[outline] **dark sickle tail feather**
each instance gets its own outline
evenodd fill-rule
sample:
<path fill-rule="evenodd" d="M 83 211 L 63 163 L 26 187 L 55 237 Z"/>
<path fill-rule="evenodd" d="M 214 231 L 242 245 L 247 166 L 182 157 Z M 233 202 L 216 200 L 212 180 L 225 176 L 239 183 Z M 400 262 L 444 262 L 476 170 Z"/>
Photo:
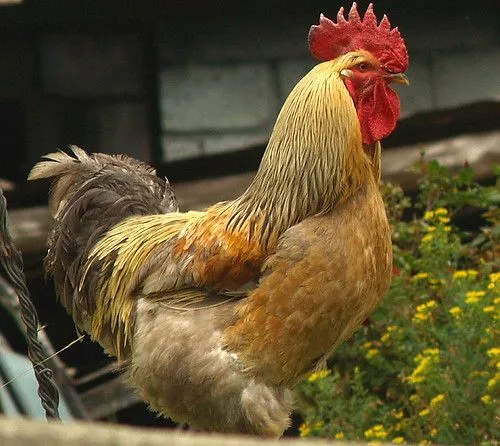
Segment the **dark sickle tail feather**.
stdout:
<path fill-rule="evenodd" d="M 28 180 L 53 178 L 50 200 L 50 205 L 55 222 L 48 240 L 48 251 L 45 263 L 47 272 L 53 275 L 57 293 L 60 300 L 80 328 L 89 331 L 88 318 L 95 310 L 94 297 L 89 292 L 84 296 L 79 296 L 76 289 L 82 272 L 82 267 L 97 241 L 113 226 L 128 216 L 177 212 L 177 203 L 169 183 L 157 177 L 154 169 L 143 163 L 123 155 L 89 154 L 75 146 L 71 146 L 72 156 L 62 152 L 57 152 L 46 155 L 44 160 L 35 165 L 29 175 Z M 101 272 L 97 271 L 92 280 L 98 281 Z M 93 283 L 86 289 L 91 290 L 96 287 L 98 283 Z"/>

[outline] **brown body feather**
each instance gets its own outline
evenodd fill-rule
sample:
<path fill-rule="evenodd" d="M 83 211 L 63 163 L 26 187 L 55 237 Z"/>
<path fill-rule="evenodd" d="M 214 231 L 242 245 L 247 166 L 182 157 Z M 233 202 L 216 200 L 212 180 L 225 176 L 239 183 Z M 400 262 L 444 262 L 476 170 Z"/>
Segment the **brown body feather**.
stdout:
<path fill-rule="evenodd" d="M 53 273 L 59 298 L 78 323 L 113 354 L 131 361 L 126 373 L 129 381 L 154 409 L 200 429 L 280 435 L 288 424 L 291 404 L 287 389 L 328 355 L 357 328 L 378 304 L 389 285 L 392 259 L 388 224 L 377 185 L 380 172 L 380 145 L 363 146 L 356 110 L 339 73 L 367 56 L 360 51 L 317 66 L 299 82 L 283 106 L 256 177 L 246 192 L 234 201 L 216 204 L 203 212 L 178 213 L 161 180 L 137 162 L 98 155 L 88 156 L 77 149 L 76 160 L 64 155 L 49 155 L 49 160 L 36 165 L 30 178 L 57 177 L 52 196 L 56 222 L 49 243 L 48 270 Z"/>

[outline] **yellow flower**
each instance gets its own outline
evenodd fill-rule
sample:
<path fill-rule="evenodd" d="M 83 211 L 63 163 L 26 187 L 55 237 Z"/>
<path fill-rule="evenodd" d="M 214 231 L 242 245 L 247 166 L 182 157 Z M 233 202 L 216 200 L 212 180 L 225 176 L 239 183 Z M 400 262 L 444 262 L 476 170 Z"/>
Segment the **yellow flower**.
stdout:
<path fill-rule="evenodd" d="M 465 300 L 465 303 L 470 304 L 475 304 L 479 302 L 479 298 L 475 297 L 470 297 Z"/>
<path fill-rule="evenodd" d="M 439 356 L 440 352 L 439 348 L 428 348 L 423 350 L 423 355 L 428 356 L 436 357 Z"/>
<path fill-rule="evenodd" d="M 380 339 L 381 342 L 384 343 L 388 343 L 390 341 L 390 337 L 391 337 L 390 333 L 386 332 Z"/>
<path fill-rule="evenodd" d="M 325 425 L 324 421 L 320 420 L 322 421 L 319 421 L 314 424 L 314 428 L 317 429 L 319 429 Z"/>
<path fill-rule="evenodd" d="M 444 208 L 440 207 L 442 208 L 438 208 L 434 211 L 435 215 L 439 215 L 437 216 L 444 215 L 448 215 L 448 210 Z"/>
<path fill-rule="evenodd" d="M 480 398 L 482 402 L 486 405 L 488 405 L 492 404 L 492 399 L 490 395 L 489 394 L 485 394 L 487 395 L 484 395 Z"/>
<path fill-rule="evenodd" d="M 395 437 L 392 441 L 392 443 L 397 444 L 401 444 L 405 443 L 405 441 L 404 437 L 398 436 L 400 437 Z"/>
<path fill-rule="evenodd" d="M 470 291 L 466 293 L 466 297 L 483 297 L 485 296 L 485 292 L 483 291 Z"/>
<path fill-rule="evenodd" d="M 424 381 L 426 372 L 427 372 L 430 367 L 432 363 L 432 362 L 431 358 L 427 357 L 423 358 L 419 365 L 415 368 L 410 376 L 409 375 L 408 381 L 413 384 L 419 383 Z"/>
<path fill-rule="evenodd" d="M 299 431 L 300 437 L 307 437 L 311 432 L 311 430 L 310 426 L 306 423 L 302 423 L 299 427 Z"/>
<path fill-rule="evenodd" d="M 364 343 L 363 346 L 364 348 L 368 349 L 372 347 L 373 343 L 374 342 L 368 341 Z"/>
<path fill-rule="evenodd" d="M 457 306 L 450 308 L 449 312 L 453 317 L 458 319 L 459 318 L 462 311 L 460 307 Z"/>
<path fill-rule="evenodd" d="M 430 400 L 430 407 L 432 407 L 433 408 L 438 406 L 445 398 L 444 394 L 439 394 Z"/>
<path fill-rule="evenodd" d="M 424 243 L 430 242 L 433 239 L 433 235 L 432 234 L 428 234 L 424 236 L 421 241 Z"/>
<path fill-rule="evenodd" d="M 450 222 L 450 218 L 448 217 L 439 217 L 439 222 L 443 224 L 446 224 Z"/>
<path fill-rule="evenodd" d="M 372 359 L 380 354 L 380 352 L 378 349 L 372 348 L 374 349 L 369 349 L 365 356 L 368 360 Z"/>
<path fill-rule="evenodd" d="M 487 353 L 488 357 L 495 359 L 500 358 L 500 348 L 496 347 L 488 350 Z"/>
<path fill-rule="evenodd" d="M 341 440 L 344 439 L 344 433 L 342 432 L 337 432 L 335 435 L 335 439 L 337 440 Z"/>
<path fill-rule="evenodd" d="M 463 270 L 458 270 L 454 272 L 452 278 L 454 280 L 465 278 L 468 276 L 467 271 Z"/>
<path fill-rule="evenodd" d="M 399 410 L 397 411 L 392 411 L 391 415 L 392 413 L 393 418 L 398 419 L 399 419 L 403 418 L 404 414 L 403 410 Z M 412 396 L 414 396 L 413 394 Z"/>
<path fill-rule="evenodd" d="M 437 306 L 437 302 L 435 300 L 431 300 L 426 303 L 419 305 L 416 309 L 416 313 L 412 319 L 414 323 L 418 323 L 429 319 L 430 317 L 430 312 L 428 312 Z"/>
<path fill-rule="evenodd" d="M 437 428 L 433 428 L 432 430 L 431 428 L 430 435 L 430 436 L 435 437 L 437 435 L 438 431 L 438 429 Z"/>
<path fill-rule="evenodd" d="M 424 216 L 424 220 L 427 220 L 428 221 L 433 219 L 434 217 L 434 212 L 432 211 L 429 211 L 425 212 Z"/>
<path fill-rule="evenodd" d="M 427 226 L 426 228 L 427 232 L 434 232 L 436 229 L 436 227 L 434 226 Z"/>
<path fill-rule="evenodd" d="M 430 300 L 425 304 L 425 308 L 427 309 L 431 309 L 436 307 L 437 306 L 437 302 L 434 300 Z"/>
<path fill-rule="evenodd" d="M 491 282 L 493 283 L 489 283 L 487 287 L 487 289 L 494 289 L 496 285 L 494 284 L 496 283 Z"/>
<path fill-rule="evenodd" d="M 490 313 L 495 311 L 495 306 L 488 306 L 483 308 L 483 312 L 488 313 Z"/>
<path fill-rule="evenodd" d="M 490 282 L 494 283 L 498 281 L 500 281 L 500 272 L 495 272 L 497 273 L 493 273 L 489 274 L 489 276 Z"/>
<path fill-rule="evenodd" d="M 496 298 L 495 298 L 493 302 L 495 305 L 500 305 L 500 297 Z"/>
<path fill-rule="evenodd" d="M 417 323 L 428 320 L 430 318 L 430 314 L 426 313 L 417 312 L 414 316 L 412 320 L 413 322 Z"/>
<path fill-rule="evenodd" d="M 439 363 L 439 348 L 430 348 L 424 350 L 421 354 L 417 355 L 414 359 L 417 364 L 418 364 L 411 374 L 408 378 L 408 382 L 412 384 L 420 383 L 425 381 L 426 375 L 433 365 L 434 364 Z"/>
<path fill-rule="evenodd" d="M 443 228 L 445 232 L 449 232 L 451 231 L 451 227 L 449 226 L 444 226 Z"/>
<path fill-rule="evenodd" d="M 377 439 L 382 440 L 386 439 L 388 434 L 387 433 L 383 425 L 376 425 L 371 428 L 365 431 L 364 434 L 366 439 Z"/>
<path fill-rule="evenodd" d="M 484 297 L 486 293 L 483 291 L 470 291 L 466 293 L 466 296 L 465 303 L 470 304 L 475 304 L 479 302 L 480 298 Z"/>
<path fill-rule="evenodd" d="M 410 402 L 416 405 L 417 404 L 420 402 L 420 398 L 419 395 L 415 394 L 412 394 L 409 398 Z"/>
<path fill-rule="evenodd" d="M 478 275 L 478 271 L 473 269 L 468 269 L 470 270 L 458 270 L 454 272 L 452 276 L 453 280 L 465 278 L 469 277 L 470 278 L 474 278 Z"/>
<path fill-rule="evenodd" d="M 425 381 L 425 377 L 417 374 L 413 374 L 408 377 L 408 382 L 412 384 L 416 384 L 421 383 Z"/>
<path fill-rule="evenodd" d="M 496 373 L 494 377 L 489 380 L 487 386 L 488 390 L 490 390 L 494 389 L 497 385 L 500 379 L 500 373 Z"/>
<path fill-rule="evenodd" d="M 318 380 L 322 379 L 330 375 L 330 370 L 320 370 L 312 373 L 311 374 L 308 379 L 309 382 L 314 382 Z"/>
<path fill-rule="evenodd" d="M 425 417 L 429 415 L 430 414 L 430 410 L 428 409 L 422 409 L 424 410 L 420 411 L 418 415 L 421 417 Z"/>
<path fill-rule="evenodd" d="M 420 304 L 422 305 L 418 305 L 416 309 L 417 312 L 425 312 L 427 307 L 426 308 L 426 304 Z"/>
<path fill-rule="evenodd" d="M 420 272 L 412 277 L 412 280 L 418 280 L 425 279 L 429 277 L 429 274 L 426 272 Z"/>

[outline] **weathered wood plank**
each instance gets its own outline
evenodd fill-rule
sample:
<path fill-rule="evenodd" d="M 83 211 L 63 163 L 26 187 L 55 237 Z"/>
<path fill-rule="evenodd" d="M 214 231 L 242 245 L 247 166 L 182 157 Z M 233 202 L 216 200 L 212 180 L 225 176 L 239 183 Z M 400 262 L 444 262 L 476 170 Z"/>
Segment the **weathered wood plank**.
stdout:
<path fill-rule="evenodd" d="M 265 440 L 259 438 L 244 436 L 216 435 L 198 434 L 166 429 L 141 429 L 101 423 L 77 423 L 65 424 L 54 422 L 47 423 L 30 421 L 25 419 L 8 419 L 0 417 L 0 445 L 5 446 L 103 446 L 163 446 L 167 445 L 172 446 L 277 446 L 338 445 L 351 446 L 360 445 L 364 443 L 345 442 L 339 443 L 334 441 L 297 439 Z"/>

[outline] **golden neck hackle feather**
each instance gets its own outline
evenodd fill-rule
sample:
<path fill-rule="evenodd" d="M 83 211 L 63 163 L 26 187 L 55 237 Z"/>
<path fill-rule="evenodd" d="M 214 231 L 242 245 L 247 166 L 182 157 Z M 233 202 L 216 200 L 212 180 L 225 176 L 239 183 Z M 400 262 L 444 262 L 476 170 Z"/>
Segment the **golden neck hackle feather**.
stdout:
<path fill-rule="evenodd" d="M 293 89 L 281 110 L 259 169 L 252 183 L 243 195 L 235 201 L 225 204 L 231 209 L 228 230 L 241 230 L 252 224 L 259 226 L 262 247 L 269 249 L 274 246 L 280 234 L 291 226 L 309 216 L 329 212 L 342 200 L 355 193 L 368 177 L 371 161 L 364 152 L 355 108 L 340 76 L 341 71 L 357 62 L 351 53 L 335 60 L 322 63 L 313 68 Z M 254 233 L 250 227 L 249 233 Z"/>

